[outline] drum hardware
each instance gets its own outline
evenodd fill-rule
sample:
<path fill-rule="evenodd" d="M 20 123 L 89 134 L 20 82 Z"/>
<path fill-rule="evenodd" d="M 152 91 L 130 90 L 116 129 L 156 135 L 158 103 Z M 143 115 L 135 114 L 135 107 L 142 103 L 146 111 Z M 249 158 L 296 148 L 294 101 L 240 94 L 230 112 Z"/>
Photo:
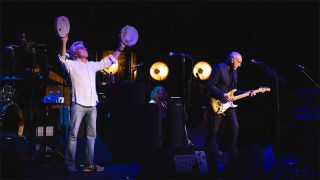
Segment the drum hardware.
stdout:
<path fill-rule="evenodd" d="M 8 101 L 12 101 L 14 98 L 16 94 L 16 89 L 14 87 L 6 85 L 7 86 L 2 87 L 0 91 L 1 97 L 1 101 L 3 100 Z"/>
<path fill-rule="evenodd" d="M 60 108 L 64 109 L 65 103 L 40 103 L 40 98 L 38 102 L 39 107 L 44 108 L 43 114 L 43 118 L 38 120 L 39 125 L 36 125 L 36 137 L 39 137 L 41 141 L 37 150 L 31 159 L 31 163 L 35 162 L 37 159 L 41 159 L 47 157 L 51 158 L 55 153 L 59 158 L 64 158 L 63 153 L 59 152 L 53 143 L 51 143 L 51 140 L 55 140 L 57 138 L 59 130 L 61 130 L 61 126 L 56 124 L 56 119 L 51 119 L 55 117 L 53 111 L 55 109 L 60 109 Z M 43 66 L 46 70 L 46 72 L 34 77 L 44 83 L 40 86 L 44 86 L 46 90 L 52 90 L 58 88 L 60 91 L 61 89 L 57 86 L 62 85 L 62 92 L 64 96 L 66 81 L 65 79 L 51 70 L 56 67 L 48 64 L 44 64 Z M 54 122 L 53 124 L 49 124 L 49 122 Z M 64 116 L 63 119 L 64 121 Z"/>
<path fill-rule="evenodd" d="M 18 128 L 20 131 L 20 127 L 22 127 L 22 129 L 21 134 L 23 131 L 24 123 L 24 119 L 23 112 L 19 106 L 17 104 L 10 100 L 11 101 L 1 101 L 0 106 L 1 104 L 0 111 L 0 121 L 6 129 L 10 131 L 17 130 L 17 134 L 18 132 Z"/>
<path fill-rule="evenodd" d="M 60 106 L 64 104 L 60 103 L 41 103 L 38 105 L 45 108 L 44 114 L 44 118 L 41 123 L 41 124 L 36 126 L 36 137 L 40 137 L 41 139 L 40 145 L 38 146 L 37 150 L 33 155 L 31 159 L 30 163 L 32 163 L 38 159 L 50 157 L 50 158 L 53 157 L 53 153 L 56 154 L 63 159 L 64 157 L 63 153 L 59 152 L 53 143 L 48 142 L 48 138 L 50 137 L 54 138 L 55 136 L 55 125 L 49 125 L 48 123 L 51 116 L 52 108 L 52 106 L 60 105 Z"/>
<path fill-rule="evenodd" d="M 0 77 L 0 81 L 13 81 L 24 80 L 24 78 L 15 76 L 14 75 L 12 76 L 6 76 Z"/>
<path fill-rule="evenodd" d="M 43 66 L 46 68 L 51 69 L 55 69 L 56 67 L 52 65 L 47 64 Z"/>

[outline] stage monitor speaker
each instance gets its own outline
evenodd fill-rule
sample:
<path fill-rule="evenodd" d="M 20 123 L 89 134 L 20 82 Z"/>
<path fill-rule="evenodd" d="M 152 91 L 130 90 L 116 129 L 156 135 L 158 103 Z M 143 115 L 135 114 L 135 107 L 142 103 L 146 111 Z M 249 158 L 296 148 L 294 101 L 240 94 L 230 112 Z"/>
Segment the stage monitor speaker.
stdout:
<path fill-rule="evenodd" d="M 246 149 L 241 150 L 237 156 L 233 158 L 227 163 L 223 169 L 221 174 L 223 179 L 224 178 L 246 179 L 267 178 L 273 178 L 275 174 L 276 166 L 276 158 L 272 150 L 272 146 L 267 144 L 263 145 L 258 145 L 253 145 Z"/>
<path fill-rule="evenodd" d="M 188 179 L 192 178 L 201 179 L 212 178 L 217 177 L 217 169 L 216 160 L 213 152 L 206 147 L 183 147 L 179 148 L 172 147 L 164 149 L 164 154 L 159 156 L 159 162 L 156 175 L 161 178 L 188 178 Z"/>

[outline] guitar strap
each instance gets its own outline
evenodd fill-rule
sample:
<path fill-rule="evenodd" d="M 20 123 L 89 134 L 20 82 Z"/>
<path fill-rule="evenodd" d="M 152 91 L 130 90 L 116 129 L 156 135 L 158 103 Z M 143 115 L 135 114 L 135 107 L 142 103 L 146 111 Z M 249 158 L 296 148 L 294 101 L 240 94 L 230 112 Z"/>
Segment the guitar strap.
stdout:
<path fill-rule="evenodd" d="M 231 68 L 229 71 L 230 79 L 229 89 L 234 89 L 235 87 L 235 83 L 234 72 L 235 70 Z"/>

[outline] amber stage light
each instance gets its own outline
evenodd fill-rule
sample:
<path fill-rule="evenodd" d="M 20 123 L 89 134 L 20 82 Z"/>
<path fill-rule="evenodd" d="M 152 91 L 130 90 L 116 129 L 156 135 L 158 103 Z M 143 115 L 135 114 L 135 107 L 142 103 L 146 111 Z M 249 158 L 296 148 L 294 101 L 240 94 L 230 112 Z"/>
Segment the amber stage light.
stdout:
<path fill-rule="evenodd" d="M 119 67 L 118 61 L 117 63 L 113 64 L 107 68 L 106 68 L 102 70 L 101 71 L 107 75 L 111 74 L 110 73 L 111 71 L 113 75 L 114 74 L 118 71 Z M 106 51 L 102 53 L 104 54 L 103 55 L 102 60 L 106 60 L 108 57 L 110 55 L 114 52 L 112 51 Z M 118 59 L 119 61 L 119 58 Z"/>
<path fill-rule="evenodd" d="M 107 68 L 106 68 L 101 71 L 108 73 L 106 74 L 110 74 L 111 71 L 113 75 L 114 74 L 118 71 L 118 63 L 114 63 L 116 64 L 113 64 Z"/>
<path fill-rule="evenodd" d="M 164 63 L 159 61 L 160 62 L 155 62 L 150 68 L 150 74 L 152 78 L 158 81 L 162 81 L 162 80 L 166 79 L 167 75 L 168 77 L 169 70 L 168 66 Z"/>
<path fill-rule="evenodd" d="M 197 73 L 198 75 L 201 80 L 205 80 L 208 79 L 211 73 L 212 69 L 209 63 L 202 61 L 198 62 L 194 67 L 193 70 L 193 74 L 196 78 L 197 77 Z"/>

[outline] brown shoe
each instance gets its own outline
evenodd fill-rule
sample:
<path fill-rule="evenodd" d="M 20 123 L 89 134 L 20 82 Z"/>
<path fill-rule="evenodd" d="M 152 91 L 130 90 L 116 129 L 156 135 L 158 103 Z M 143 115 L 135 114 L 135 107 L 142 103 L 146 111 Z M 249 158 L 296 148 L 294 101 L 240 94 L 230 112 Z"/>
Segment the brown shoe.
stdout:
<path fill-rule="evenodd" d="M 84 172 L 92 172 L 96 171 L 97 172 L 104 171 L 104 167 L 103 166 L 95 165 L 87 165 L 89 166 L 85 166 L 83 169 Z"/>
<path fill-rule="evenodd" d="M 95 170 L 98 172 L 104 171 L 105 169 L 103 166 L 95 165 Z"/>

